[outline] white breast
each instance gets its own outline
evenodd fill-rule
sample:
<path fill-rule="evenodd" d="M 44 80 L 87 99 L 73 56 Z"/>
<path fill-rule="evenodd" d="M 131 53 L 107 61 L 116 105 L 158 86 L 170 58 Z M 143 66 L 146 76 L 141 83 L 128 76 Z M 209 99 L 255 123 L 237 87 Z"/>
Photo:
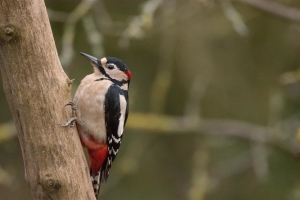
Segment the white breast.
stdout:
<path fill-rule="evenodd" d="M 81 82 L 77 90 L 74 98 L 74 102 L 77 107 L 76 114 L 77 118 L 83 123 L 83 127 L 86 132 L 85 134 L 90 134 L 96 139 L 100 141 L 106 142 L 106 134 L 104 105 L 105 99 L 105 95 L 108 89 L 112 84 L 109 80 L 94 81 L 97 79 L 102 78 L 92 74 L 85 77 Z"/>

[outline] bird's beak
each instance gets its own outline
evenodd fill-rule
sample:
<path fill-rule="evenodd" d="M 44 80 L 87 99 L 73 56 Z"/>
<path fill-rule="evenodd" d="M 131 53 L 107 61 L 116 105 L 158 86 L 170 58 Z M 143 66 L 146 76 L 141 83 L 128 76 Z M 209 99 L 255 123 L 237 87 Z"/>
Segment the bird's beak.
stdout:
<path fill-rule="evenodd" d="M 97 65 L 101 65 L 101 64 L 100 60 L 95 57 L 92 56 L 82 52 L 80 52 L 80 54 L 86 57 L 91 60 L 91 62 Z"/>

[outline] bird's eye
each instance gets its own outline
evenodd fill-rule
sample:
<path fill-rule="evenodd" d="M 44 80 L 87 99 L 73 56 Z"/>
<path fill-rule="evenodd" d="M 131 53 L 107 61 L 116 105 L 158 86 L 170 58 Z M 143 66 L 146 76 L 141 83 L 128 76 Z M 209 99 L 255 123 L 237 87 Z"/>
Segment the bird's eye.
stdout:
<path fill-rule="evenodd" d="M 107 68 L 110 70 L 114 69 L 114 65 L 110 64 L 109 65 L 108 63 Z"/>

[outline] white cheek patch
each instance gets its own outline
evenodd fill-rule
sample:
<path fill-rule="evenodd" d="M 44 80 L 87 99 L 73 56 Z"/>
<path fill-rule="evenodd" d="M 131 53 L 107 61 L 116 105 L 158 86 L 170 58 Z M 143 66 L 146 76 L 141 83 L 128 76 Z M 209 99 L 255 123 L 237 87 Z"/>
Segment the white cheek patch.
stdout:
<path fill-rule="evenodd" d="M 119 81 L 126 80 L 127 78 L 126 74 L 118 69 L 116 68 L 112 70 L 110 70 L 106 68 L 104 68 L 107 74 L 112 78 Z"/>
<path fill-rule="evenodd" d="M 119 95 L 120 101 L 120 107 L 121 115 L 119 120 L 118 135 L 120 137 L 122 136 L 123 132 L 125 117 L 126 108 L 127 104 L 124 96 L 123 95 Z"/>

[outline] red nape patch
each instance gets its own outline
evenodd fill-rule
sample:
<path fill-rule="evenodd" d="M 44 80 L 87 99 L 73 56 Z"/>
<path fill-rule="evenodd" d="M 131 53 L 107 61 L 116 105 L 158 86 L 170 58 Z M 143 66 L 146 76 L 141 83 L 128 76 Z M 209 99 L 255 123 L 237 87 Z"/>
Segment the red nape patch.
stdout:
<path fill-rule="evenodd" d="M 131 72 L 129 71 L 125 71 L 127 72 L 124 72 L 127 76 L 130 81 L 131 78 Z"/>
<path fill-rule="evenodd" d="M 103 163 L 107 157 L 108 151 L 107 145 L 103 144 L 100 148 L 96 149 L 88 149 L 88 152 L 91 163 L 91 169 L 94 174 L 98 174 L 97 173 L 100 169 Z"/>

